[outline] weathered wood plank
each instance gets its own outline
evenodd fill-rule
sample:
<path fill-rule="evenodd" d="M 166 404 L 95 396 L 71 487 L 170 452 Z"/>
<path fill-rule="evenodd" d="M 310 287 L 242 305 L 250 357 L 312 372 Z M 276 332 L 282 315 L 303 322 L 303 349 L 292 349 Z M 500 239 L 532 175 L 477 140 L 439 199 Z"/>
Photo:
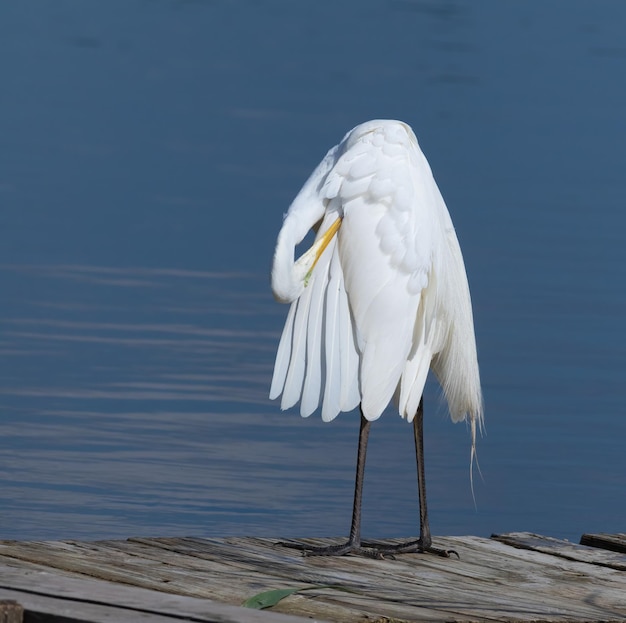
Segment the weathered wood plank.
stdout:
<path fill-rule="evenodd" d="M 27 612 L 29 621 L 43 621 L 54 616 L 92 623 L 119 621 L 127 623 L 171 623 L 181 619 L 204 623 L 312 623 L 311 619 L 234 607 L 209 600 L 158 592 L 95 579 L 41 570 L 37 565 L 27 563 L 27 569 L 0 563 L 0 599 L 12 599 L 18 601 Z"/>
<path fill-rule="evenodd" d="M 270 589 L 327 585 L 346 587 L 350 592 L 321 588 L 289 597 L 277 606 L 276 611 L 346 623 L 398 620 L 403 621 L 616 621 L 626 619 L 626 574 L 612 567 L 554 555 L 558 548 L 554 542 L 551 551 L 521 549 L 496 540 L 473 537 L 448 537 L 437 539 L 438 546 L 459 551 L 461 560 L 415 554 L 380 560 L 351 556 L 340 558 L 302 557 L 297 551 L 276 545 L 275 539 L 249 538 L 210 539 L 188 538 L 135 538 L 124 541 L 79 542 L 75 541 L 27 543 L 0 542 L 0 563 L 16 565 L 39 565 L 70 577 L 80 574 L 181 595 L 212 598 L 223 603 L 236 605 L 255 594 Z M 312 544 L 329 544 L 330 539 L 306 539 Z"/>
<path fill-rule="evenodd" d="M 259 574 L 242 573 L 240 566 L 227 564 L 228 557 L 234 555 L 232 546 L 219 550 L 215 561 L 203 558 L 200 550 L 196 556 L 191 555 L 188 547 L 183 545 L 184 556 L 151 544 L 161 539 L 147 539 L 145 544 L 136 540 L 122 541 L 78 542 L 0 542 L 0 554 L 25 561 L 43 564 L 61 570 L 87 575 L 108 581 L 123 583 L 143 588 L 183 595 L 213 599 L 233 605 L 240 605 L 246 598 L 285 582 L 282 568 L 273 566 L 271 557 L 260 561 L 258 568 Z M 327 584 L 323 576 L 312 577 L 311 584 Z M 305 559 L 298 555 L 297 562 L 303 566 Z M 241 555 L 245 558 L 246 550 Z M 163 539 L 166 543 L 171 539 Z"/>
<path fill-rule="evenodd" d="M 601 549 L 596 549 L 562 540 L 529 533 L 508 533 L 501 535 L 492 535 L 492 538 L 517 548 L 546 553 L 566 559 L 622 570 L 626 570 L 626 555 Z"/>
<path fill-rule="evenodd" d="M 29 623 L 59 623 L 59 619 L 64 623 L 115 623 L 119 622 L 130 623 L 174 623 L 180 619 L 142 612 L 134 612 L 127 609 L 88 603 L 72 602 L 48 596 L 28 595 L 15 591 L 0 589 L 0 597 L 14 597 L 23 600 Z M 4 623 L 0 617 L 0 622 Z"/>
<path fill-rule="evenodd" d="M 216 542 L 218 552 L 214 560 L 202 557 L 201 550 L 196 556 L 190 555 L 178 556 L 175 551 L 164 552 L 162 547 L 153 547 L 152 541 L 175 541 L 181 539 L 148 539 L 146 544 L 134 542 L 142 539 L 126 541 L 76 542 L 0 542 L 0 562 L 6 556 L 32 563 L 38 563 L 68 572 L 84 574 L 110 581 L 161 591 L 183 595 L 212 598 L 228 604 L 239 605 L 247 598 L 269 589 L 285 587 L 285 579 L 280 568 L 278 574 L 272 574 L 271 560 L 260 561 L 257 573 L 252 573 L 238 565 L 228 564 L 228 555 L 222 556 L 223 551 L 235 557 L 232 547 L 222 548 L 222 543 Z M 313 606 L 310 593 L 307 599 L 298 595 L 290 597 L 286 606 L 281 604 L 279 611 L 322 619 L 335 616 L 336 607 L 322 603 Z M 349 611 L 347 620 L 358 620 L 362 613 Z M 311 584 L 329 584 L 322 576 L 317 576 Z M 297 554 L 294 558 L 299 565 L 305 565 L 307 560 Z M 185 544 L 182 549 L 187 555 L 190 550 Z M 254 551 L 248 548 L 244 551 Z"/>
<path fill-rule="evenodd" d="M 604 549 L 625 554 L 626 554 L 626 533 L 609 534 L 603 533 L 597 534 L 583 534 L 580 541 L 581 545 Z"/>

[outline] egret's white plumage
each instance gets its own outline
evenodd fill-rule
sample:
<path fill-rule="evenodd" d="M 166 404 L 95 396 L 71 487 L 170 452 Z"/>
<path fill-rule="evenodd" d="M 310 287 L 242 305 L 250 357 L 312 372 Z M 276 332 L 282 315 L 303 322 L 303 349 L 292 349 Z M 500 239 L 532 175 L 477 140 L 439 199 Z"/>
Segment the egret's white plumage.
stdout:
<path fill-rule="evenodd" d="M 482 421 L 482 401 L 469 289 L 463 259 L 451 218 L 413 131 L 403 122 L 377 119 L 355 127 L 323 159 L 290 206 L 278 237 L 272 270 L 272 289 L 278 301 L 292 303 L 278 349 L 270 396 L 273 400 L 282 394 L 281 408 L 286 409 L 300 401 L 300 413 L 306 418 L 320 406 L 325 422 L 360 405 L 366 420 L 377 419 L 395 394 L 400 414 L 411 422 L 419 405 L 429 368 L 433 370 L 443 389 L 453 422 L 469 417 L 473 435 Z M 294 249 L 311 228 L 317 229 L 316 246 L 295 263 Z M 340 228 L 336 234 L 323 236 L 340 218 Z"/>

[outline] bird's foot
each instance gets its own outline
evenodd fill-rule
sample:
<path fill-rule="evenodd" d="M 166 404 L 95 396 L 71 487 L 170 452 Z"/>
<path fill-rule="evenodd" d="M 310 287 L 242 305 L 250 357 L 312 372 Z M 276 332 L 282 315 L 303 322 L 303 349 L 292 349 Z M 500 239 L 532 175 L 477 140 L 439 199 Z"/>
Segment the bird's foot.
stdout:
<path fill-rule="evenodd" d="M 380 559 L 384 558 L 383 554 L 379 552 L 376 548 L 364 547 L 359 544 L 348 541 L 344 544 L 340 544 L 320 547 L 308 545 L 297 542 L 279 542 L 275 544 L 294 549 L 300 550 L 303 556 L 342 556 L 351 554 Z"/>
<path fill-rule="evenodd" d="M 461 559 L 457 551 L 450 549 L 444 549 L 435 547 L 430 543 L 424 543 L 422 539 L 414 540 L 392 545 L 378 542 L 364 542 L 363 546 L 380 554 L 376 557 L 382 558 L 386 556 L 392 557 L 396 554 L 415 553 L 431 553 L 441 557 L 449 558 L 452 554 Z"/>

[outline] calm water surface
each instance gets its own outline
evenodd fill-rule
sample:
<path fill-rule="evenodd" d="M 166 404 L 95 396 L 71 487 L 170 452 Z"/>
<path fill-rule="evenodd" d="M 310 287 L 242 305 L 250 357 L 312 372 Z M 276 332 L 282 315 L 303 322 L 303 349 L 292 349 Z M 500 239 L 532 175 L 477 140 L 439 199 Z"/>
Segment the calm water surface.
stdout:
<path fill-rule="evenodd" d="M 285 0 L 225 1 L 4 2 L 0 8 L 0 260 L 0 538 L 29 539 L 124 537 L 131 535 L 340 535 L 348 531 L 359 415 L 346 413 L 331 424 L 281 411 L 267 397 L 274 356 L 286 310 L 270 298 L 267 273 L 282 214 L 320 156 L 350 128 L 371 117 L 401 118 L 412 124 L 431 163 L 458 230 L 472 286 L 488 429 L 478 445 L 482 477 L 475 481 L 476 507 L 469 487 L 469 435 L 465 426 L 450 424 L 434 383 L 426 391 L 426 445 L 431 524 L 435 534 L 486 534 L 523 529 L 576 540 L 583 531 L 624 531 L 626 470 L 626 338 L 622 322 L 626 313 L 625 176 L 626 146 L 626 4 L 619 2 L 479 2 L 389 1 L 289 3 Z M 364 533 L 376 537 L 416 534 L 417 502 L 410 427 L 390 411 L 373 427 L 365 492 Z"/>

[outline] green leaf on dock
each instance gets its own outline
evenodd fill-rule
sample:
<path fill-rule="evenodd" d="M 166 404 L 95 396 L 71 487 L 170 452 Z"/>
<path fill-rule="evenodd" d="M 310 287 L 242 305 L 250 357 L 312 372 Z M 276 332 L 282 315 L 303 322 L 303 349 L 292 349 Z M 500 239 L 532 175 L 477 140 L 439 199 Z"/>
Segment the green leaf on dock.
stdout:
<path fill-rule="evenodd" d="M 283 599 L 295 593 L 308 590 L 324 589 L 329 588 L 350 592 L 349 589 L 340 586 L 328 585 L 316 585 L 311 586 L 283 589 L 275 589 L 263 592 L 249 598 L 243 602 L 242 606 L 254 609 L 264 609 L 273 607 Z"/>
<path fill-rule="evenodd" d="M 298 588 L 293 588 L 291 589 L 276 589 L 260 593 L 244 601 L 242 605 L 247 608 L 260 609 L 266 609 L 274 606 L 283 599 L 298 591 L 304 589 Z"/>

